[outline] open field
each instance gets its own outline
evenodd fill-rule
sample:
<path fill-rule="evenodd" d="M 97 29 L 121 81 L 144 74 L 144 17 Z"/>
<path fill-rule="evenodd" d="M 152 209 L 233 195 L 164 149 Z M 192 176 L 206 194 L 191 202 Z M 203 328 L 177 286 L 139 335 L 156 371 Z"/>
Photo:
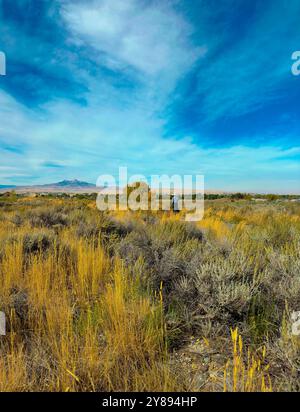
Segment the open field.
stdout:
<path fill-rule="evenodd" d="M 183 213 L 159 212 L 122 212 L 100 213 L 91 199 L 26 198 L 13 196 L 0 201 L 0 308 L 7 316 L 7 335 L 0 337 L 0 391 L 186 391 L 300 391 L 300 338 L 291 334 L 292 312 L 300 310 L 300 203 L 266 201 L 262 204 L 243 200 L 232 202 L 228 200 L 207 201 L 204 220 L 194 225 L 182 221 Z"/>

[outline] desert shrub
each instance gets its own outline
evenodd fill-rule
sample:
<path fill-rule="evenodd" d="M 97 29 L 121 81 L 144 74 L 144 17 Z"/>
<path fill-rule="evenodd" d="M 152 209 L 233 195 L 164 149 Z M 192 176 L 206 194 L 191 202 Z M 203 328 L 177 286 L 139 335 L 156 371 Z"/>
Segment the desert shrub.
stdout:
<path fill-rule="evenodd" d="M 105 215 L 107 216 L 104 216 L 101 222 L 101 229 L 106 235 L 115 234 L 121 237 L 125 236 L 132 231 L 135 226 L 135 224 L 130 220 L 123 220 L 121 221 L 113 217 L 109 216 Z"/>
<path fill-rule="evenodd" d="M 67 210 L 65 208 L 64 213 L 68 214 L 70 225 L 74 225 L 75 226 L 81 223 L 85 223 L 87 221 L 92 217 L 92 213 L 91 212 L 88 208 L 83 205 L 77 205 L 75 208 L 75 206 Z"/>
<path fill-rule="evenodd" d="M 155 285 L 159 284 L 160 281 L 167 281 L 171 278 L 175 281 L 177 277 L 183 274 L 195 248 L 199 248 L 199 239 L 202 239 L 202 232 L 196 228 L 189 226 L 185 226 L 180 223 L 173 222 L 166 224 L 156 224 L 138 228 L 122 239 L 117 248 L 117 253 L 129 264 L 135 262 L 141 255 L 152 272 L 157 281 Z"/>
<path fill-rule="evenodd" d="M 157 265 L 156 270 L 160 280 L 164 283 L 165 287 L 170 281 L 174 282 L 181 276 L 185 273 L 186 264 L 178 249 L 173 247 L 163 251 Z"/>
<path fill-rule="evenodd" d="M 25 234 L 23 241 L 23 251 L 25 255 L 29 255 L 35 253 L 41 252 L 42 253 L 48 251 L 51 247 L 54 251 L 54 247 L 57 243 L 57 239 L 53 233 L 47 231 L 41 230 L 41 231 L 30 233 Z"/>
<path fill-rule="evenodd" d="M 90 239 L 94 237 L 97 237 L 101 231 L 101 227 L 97 224 L 93 223 L 84 222 L 80 221 L 76 229 L 76 235 L 79 237 Z"/>
<path fill-rule="evenodd" d="M 20 330 L 25 331 L 28 326 L 28 315 L 29 311 L 28 294 L 26 290 L 14 286 L 10 292 L 10 301 L 9 310 L 13 310 L 13 314 L 17 316 L 17 320 L 19 324 Z M 9 317 L 10 322 L 8 322 L 8 331 L 13 329 L 13 324 L 16 320 L 14 318 L 10 319 Z"/>
<path fill-rule="evenodd" d="M 233 320 L 239 320 L 243 314 L 247 313 L 251 298 L 253 295 L 253 286 L 246 280 L 239 280 L 235 279 L 236 273 L 232 272 L 223 264 L 223 271 L 221 266 L 223 261 L 216 261 L 218 262 L 208 264 L 208 263 L 202 265 L 197 272 L 194 278 L 194 286 L 197 292 L 197 300 L 202 303 L 198 306 L 199 314 L 207 315 L 210 319 L 214 318 L 223 317 L 228 321 L 229 316 Z"/>
<path fill-rule="evenodd" d="M 146 250 L 149 245 L 150 245 L 150 241 L 144 232 L 134 231 L 128 235 L 117 244 L 116 249 L 116 253 L 125 261 L 127 265 L 129 265 L 137 261 L 140 256 L 145 256 Z"/>
<path fill-rule="evenodd" d="M 126 259 L 129 262 L 136 259 L 141 255 L 149 265 L 156 265 L 160 260 L 164 252 L 172 247 L 183 243 L 189 239 L 189 235 L 189 234 L 185 226 L 176 222 L 170 222 L 166 223 L 161 223 L 139 228 L 133 231 L 122 240 L 117 250 L 122 258 Z"/>
<path fill-rule="evenodd" d="M 15 226 L 20 227 L 22 226 L 24 220 L 23 219 L 21 215 L 19 214 L 15 214 L 11 219 L 11 221 Z"/>
<path fill-rule="evenodd" d="M 152 243 L 157 245 L 157 247 L 165 249 L 165 248 L 173 246 L 173 245 L 186 242 L 187 240 L 194 239 L 203 240 L 203 232 L 192 223 L 188 223 L 176 221 L 166 221 L 160 223 L 149 226 L 147 230 L 152 241 Z"/>
<path fill-rule="evenodd" d="M 192 247 L 191 242 L 188 249 L 192 252 L 179 254 L 180 259 L 176 261 L 168 256 L 168 263 L 162 260 L 169 276 L 165 291 L 167 296 L 165 300 L 169 306 L 168 310 L 172 313 L 170 326 L 172 330 L 176 330 L 176 339 L 196 330 L 201 330 L 206 334 L 207 321 L 213 322 L 209 332 L 213 335 L 246 318 L 253 297 L 257 292 L 257 285 L 253 279 L 254 266 L 243 253 L 232 251 L 230 255 L 225 257 L 218 246 L 213 246 L 209 243 L 201 243 Z M 160 273 L 165 273 L 161 266 Z M 178 330 L 181 329 L 181 335 Z"/>
<path fill-rule="evenodd" d="M 55 226 L 58 227 L 69 226 L 69 219 L 68 214 L 64 212 L 61 208 L 40 208 L 29 212 L 28 217 L 31 226 L 36 227 L 43 227 L 50 228 Z"/>
<path fill-rule="evenodd" d="M 126 221 L 122 222 L 109 216 L 104 215 L 84 222 L 80 222 L 77 226 L 76 231 L 76 236 L 84 238 L 88 240 L 96 240 L 100 238 L 105 242 L 111 242 L 119 237 L 121 238 L 125 236 L 133 230 L 133 225 L 130 221 Z"/>

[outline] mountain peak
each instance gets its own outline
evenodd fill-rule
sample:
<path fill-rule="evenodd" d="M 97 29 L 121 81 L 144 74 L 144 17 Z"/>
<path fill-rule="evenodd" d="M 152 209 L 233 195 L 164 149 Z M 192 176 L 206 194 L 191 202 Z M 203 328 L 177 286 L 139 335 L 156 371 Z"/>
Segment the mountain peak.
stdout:
<path fill-rule="evenodd" d="M 64 180 L 59 182 L 53 185 L 63 187 L 90 187 L 94 186 L 93 184 L 82 181 L 77 180 L 79 179 L 74 179 L 72 180 Z"/>

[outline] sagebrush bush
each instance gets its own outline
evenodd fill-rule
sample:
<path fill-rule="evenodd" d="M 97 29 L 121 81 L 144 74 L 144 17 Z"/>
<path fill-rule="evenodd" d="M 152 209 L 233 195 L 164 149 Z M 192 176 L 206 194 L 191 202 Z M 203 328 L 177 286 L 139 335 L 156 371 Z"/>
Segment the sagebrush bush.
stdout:
<path fill-rule="evenodd" d="M 50 228 L 54 226 L 58 226 L 61 227 L 69 225 L 69 219 L 68 215 L 65 210 L 60 207 L 55 207 L 53 208 L 39 208 L 33 211 L 29 211 L 28 218 L 31 226 L 36 227 L 43 227 Z"/>
<path fill-rule="evenodd" d="M 23 241 L 23 249 L 25 256 L 33 253 L 46 252 L 51 248 L 53 249 L 55 245 L 58 241 L 54 234 L 48 231 L 40 230 L 41 231 L 25 234 Z"/>

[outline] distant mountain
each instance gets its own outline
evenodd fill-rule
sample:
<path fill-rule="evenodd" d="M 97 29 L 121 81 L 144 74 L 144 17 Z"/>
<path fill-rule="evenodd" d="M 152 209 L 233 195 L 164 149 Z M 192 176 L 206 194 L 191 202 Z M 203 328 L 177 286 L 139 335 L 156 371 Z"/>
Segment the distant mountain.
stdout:
<path fill-rule="evenodd" d="M 49 186 L 66 187 L 86 187 L 93 188 L 96 186 L 93 184 L 89 183 L 75 179 L 73 180 L 64 180 L 57 183 L 56 183 L 45 185 L 42 186 Z"/>
<path fill-rule="evenodd" d="M 55 183 L 46 184 L 42 185 L 24 186 L 8 186 L 0 185 L 0 192 L 6 191 L 10 189 L 14 190 L 18 193 L 64 193 L 62 192 L 69 193 L 94 193 L 100 190 L 96 186 L 96 185 L 86 182 L 75 179 L 73 180 L 65 180 Z"/>

